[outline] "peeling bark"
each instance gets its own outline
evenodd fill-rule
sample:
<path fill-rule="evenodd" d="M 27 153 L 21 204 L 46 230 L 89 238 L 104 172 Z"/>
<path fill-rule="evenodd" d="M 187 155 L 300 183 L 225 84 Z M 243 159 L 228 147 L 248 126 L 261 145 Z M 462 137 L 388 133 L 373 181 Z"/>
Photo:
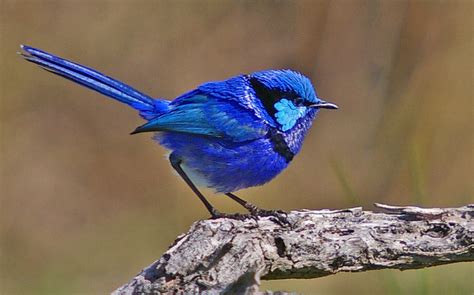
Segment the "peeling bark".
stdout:
<path fill-rule="evenodd" d="M 154 294 L 174 292 L 216 294 L 225 293 L 240 293 L 257 294 L 260 279 L 268 280 L 298 278 L 315 278 L 342 272 L 356 272 L 380 269 L 414 269 L 450 263 L 474 260 L 474 205 L 457 208 L 437 208 L 399 207 L 375 204 L 387 213 L 364 211 L 360 208 L 341 210 L 305 210 L 289 212 L 286 217 L 288 224 L 282 223 L 273 217 L 248 218 L 244 220 L 226 219 L 196 221 L 187 233 L 179 236 L 161 258 L 146 268 L 129 282 L 116 290 L 113 294 Z"/>

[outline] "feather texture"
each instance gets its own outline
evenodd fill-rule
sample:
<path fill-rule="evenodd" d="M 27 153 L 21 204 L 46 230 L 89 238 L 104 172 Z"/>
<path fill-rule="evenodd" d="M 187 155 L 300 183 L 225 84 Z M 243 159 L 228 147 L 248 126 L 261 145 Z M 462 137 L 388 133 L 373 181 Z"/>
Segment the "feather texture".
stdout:
<path fill-rule="evenodd" d="M 34 63 L 46 70 L 87 87 L 105 95 L 115 99 L 132 107 L 139 111 L 141 116 L 146 119 L 151 119 L 158 113 L 165 111 L 168 107 L 169 101 L 154 99 L 117 80 L 107 76 L 97 71 L 46 52 L 26 45 L 21 46 L 26 53 L 21 55 L 28 61 Z"/>
<path fill-rule="evenodd" d="M 196 182 L 220 192 L 231 192 L 244 188 L 261 185 L 271 180 L 283 170 L 301 149 L 305 136 L 318 112 L 318 106 L 329 108 L 338 107 L 319 99 L 309 79 L 302 74 L 289 70 L 270 70 L 257 72 L 247 75 L 240 75 L 221 81 L 207 82 L 171 101 L 153 98 L 119 81 L 92 69 L 29 46 L 21 46 L 26 53 L 22 55 L 25 59 L 55 74 L 59 75 L 128 105 L 137 110 L 147 122 L 132 133 L 147 132 L 155 132 L 155 140 L 172 151 L 174 167 L 182 167 L 187 175 Z M 204 202 L 211 212 L 210 205 Z"/>

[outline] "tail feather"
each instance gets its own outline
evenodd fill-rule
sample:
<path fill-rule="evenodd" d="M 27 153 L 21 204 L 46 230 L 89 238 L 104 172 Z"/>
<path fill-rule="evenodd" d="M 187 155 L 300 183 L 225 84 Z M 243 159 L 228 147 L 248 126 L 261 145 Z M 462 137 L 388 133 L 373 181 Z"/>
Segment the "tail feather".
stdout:
<path fill-rule="evenodd" d="M 28 61 L 34 63 L 46 70 L 53 73 L 80 84 L 128 105 L 139 111 L 141 116 L 146 119 L 150 119 L 161 113 L 167 109 L 169 102 L 165 100 L 161 100 L 155 99 L 119 81 L 94 70 L 51 54 L 29 46 L 23 45 L 21 47 L 26 53 L 20 54 Z"/>

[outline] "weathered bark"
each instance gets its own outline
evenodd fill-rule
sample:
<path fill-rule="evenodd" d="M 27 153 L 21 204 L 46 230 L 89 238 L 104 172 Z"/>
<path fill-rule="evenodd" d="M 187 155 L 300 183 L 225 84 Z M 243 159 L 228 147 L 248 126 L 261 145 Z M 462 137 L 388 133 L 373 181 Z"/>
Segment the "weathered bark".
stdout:
<path fill-rule="evenodd" d="M 379 269 L 413 269 L 457 262 L 474 260 L 474 204 L 459 208 L 434 209 L 424 209 L 416 207 L 398 207 L 376 204 L 388 213 L 378 213 L 355 208 L 344 210 L 309 210 L 293 211 L 287 214 L 288 224 L 281 224 L 272 217 L 241 220 L 228 219 L 206 220 L 195 222 L 187 233 L 180 236 L 161 258 L 146 268 L 128 283 L 116 290 L 113 294 L 151 294 L 181 291 L 187 293 L 257 293 L 260 279 L 316 278 L 342 272 L 355 272 Z"/>

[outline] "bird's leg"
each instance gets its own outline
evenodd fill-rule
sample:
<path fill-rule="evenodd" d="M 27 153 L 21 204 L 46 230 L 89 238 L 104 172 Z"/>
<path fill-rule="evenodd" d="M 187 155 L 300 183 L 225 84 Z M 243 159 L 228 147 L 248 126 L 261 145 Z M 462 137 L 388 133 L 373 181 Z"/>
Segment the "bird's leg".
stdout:
<path fill-rule="evenodd" d="M 283 226 L 289 225 L 290 224 L 286 217 L 286 212 L 279 210 L 267 210 L 261 209 L 251 203 L 244 200 L 232 193 L 226 193 L 225 195 L 227 196 L 238 203 L 250 212 L 251 215 L 257 218 L 260 217 L 265 217 L 267 216 L 274 217 L 274 221 Z"/>
<path fill-rule="evenodd" d="M 217 209 L 215 209 L 199 190 L 197 188 L 181 167 L 181 163 L 182 161 L 176 157 L 172 152 L 169 157 L 169 160 L 172 166 L 177 172 L 181 177 L 188 185 L 192 190 L 199 198 L 203 203 L 213 218 L 216 218 L 223 217 L 224 214 L 220 213 Z"/>
<path fill-rule="evenodd" d="M 244 200 L 232 193 L 226 193 L 225 195 L 227 196 L 238 203 L 254 215 L 258 215 L 256 213 L 261 210 L 256 206 L 251 203 Z"/>
<path fill-rule="evenodd" d="M 251 215 L 256 216 L 272 216 L 277 218 L 280 224 L 289 224 L 289 223 L 286 218 L 286 212 L 285 212 L 281 210 L 269 210 L 261 209 L 251 203 L 244 200 L 232 193 L 226 193 L 225 195 L 227 196 L 238 203 L 250 212 Z"/>
<path fill-rule="evenodd" d="M 181 160 L 179 159 L 172 153 L 169 158 L 171 165 L 188 185 L 199 198 L 203 203 L 207 209 L 210 213 L 213 219 L 222 218 L 229 218 L 233 219 L 242 220 L 246 219 L 248 217 L 246 215 L 238 214 L 228 214 L 222 213 L 215 209 L 199 190 L 197 188 L 182 168 L 181 165 Z"/>
<path fill-rule="evenodd" d="M 172 152 L 169 157 L 171 165 L 188 185 L 192 190 L 199 198 L 203 203 L 211 215 L 213 219 L 222 218 L 229 218 L 241 220 L 248 218 L 248 215 L 236 214 L 228 214 L 222 213 L 215 209 L 194 184 L 182 168 L 181 165 L 181 160 L 176 157 Z M 263 210 L 231 193 L 225 194 L 243 206 L 254 216 L 275 216 L 280 222 L 278 223 L 288 223 L 287 221 L 282 219 L 280 215 L 285 212 L 280 211 L 268 210 Z"/>

